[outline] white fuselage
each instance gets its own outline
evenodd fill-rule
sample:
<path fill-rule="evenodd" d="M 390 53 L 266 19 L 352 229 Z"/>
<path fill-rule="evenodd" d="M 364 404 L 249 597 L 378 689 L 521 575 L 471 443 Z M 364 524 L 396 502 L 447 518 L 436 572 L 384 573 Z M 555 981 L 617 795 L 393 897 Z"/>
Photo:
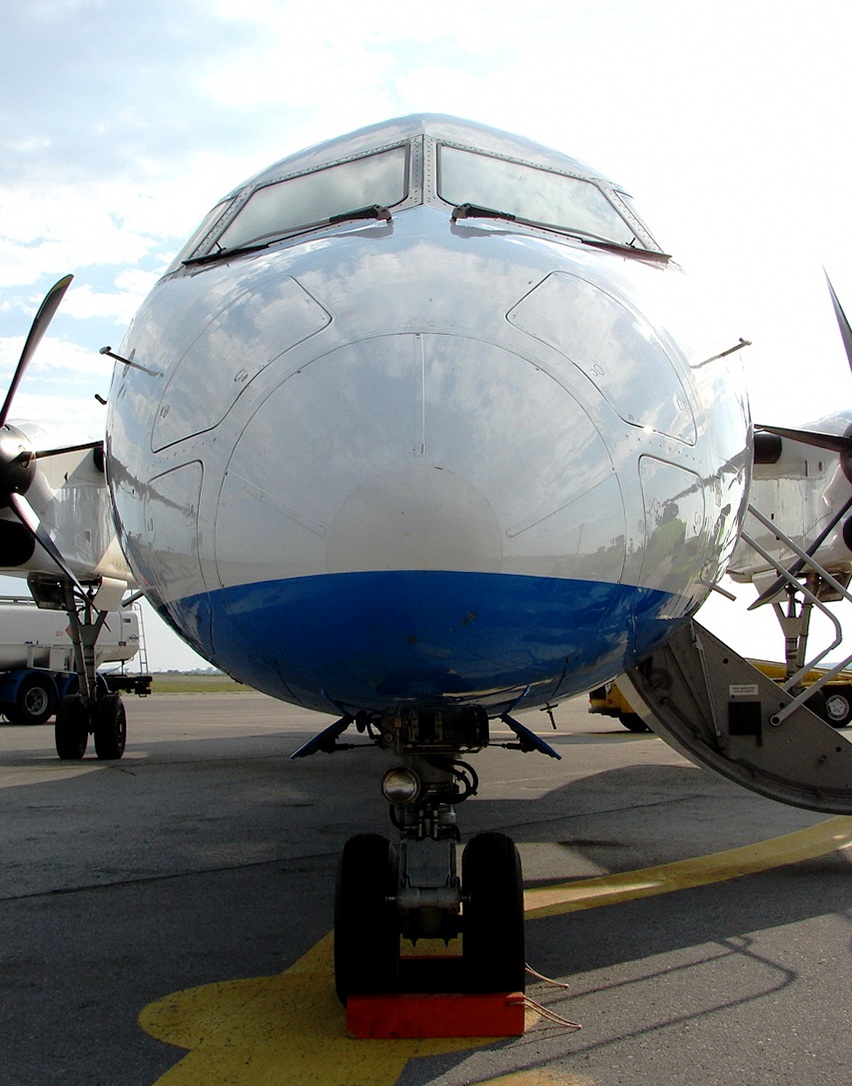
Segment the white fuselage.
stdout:
<path fill-rule="evenodd" d="M 529 145 L 459 122 L 415 118 L 370 130 L 377 147 L 407 147 L 408 188 L 391 218 L 349 219 L 285 236 L 264 248 L 179 264 L 156 285 L 121 346 L 110 399 L 106 462 L 124 550 L 145 593 L 192 646 L 234 676 L 273 695 L 324 710 L 380 711 L 397 704 L 479 703 L 494 712 L 584 691 L 633 663 L 697 608 L 723 571 L 736 537 L 750 471 L 749 421 L 738 363 L 729 357 L 706 361 L 732 344 L 730 335 L 707 339 L 686 317 L 684 276 L 659 254 L 590 245 L 579 237 L 490 217 L 454 219 L 431 170 L 443 138 L 518 159 Z M 363 133 L 326 151 L 327 161 L 349 161 L 370 144 Z M 304 181 L 311 164 L 295 162 L 293 170 Z M 572 161 L 554 155 L 554 171 Z"/>

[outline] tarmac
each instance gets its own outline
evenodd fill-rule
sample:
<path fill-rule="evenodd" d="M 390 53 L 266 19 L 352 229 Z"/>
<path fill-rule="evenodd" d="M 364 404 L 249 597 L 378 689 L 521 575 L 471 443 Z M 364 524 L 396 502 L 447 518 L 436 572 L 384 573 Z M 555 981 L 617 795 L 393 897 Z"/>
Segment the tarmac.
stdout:
<path fill-rule="evenodd" d="M 290 753 L 330 720 L 249 692 L 128 698 L 128 750 L 120 762 L 58 762 L 51 727 L 0 726 L 0 933 L 0 1085 L 284 1084 L 330 1086 L 658 1086 L 847 1085 L 852 1074 L 852 822 L 779 805 L 692 766 L 654 736 L 628 733 L 615 721 L 588 715 L 582 698 L 558 707 L 555 732 L 541 713 L 523 718 L 563 755 L 561 761 L 493 746 L 470 759 L 480 776 L 480 793 L 459 808 L 463 836 L 491 828 L 512 834 L 521 850 L 527 893 L 527 959 L 539 973 L 569 987 L 530 978 L 526 1033 L 513 1040 L 356 1041 L 346 1036 L 346 1015 L 334 996 L 330 959 L 333 887 L 339 850 L 357 832 L 392 832 L 378 790 L 382 756 L 370 747 L 290 762 Z M 491 742 L 512 741 L 497 725 Z"/>

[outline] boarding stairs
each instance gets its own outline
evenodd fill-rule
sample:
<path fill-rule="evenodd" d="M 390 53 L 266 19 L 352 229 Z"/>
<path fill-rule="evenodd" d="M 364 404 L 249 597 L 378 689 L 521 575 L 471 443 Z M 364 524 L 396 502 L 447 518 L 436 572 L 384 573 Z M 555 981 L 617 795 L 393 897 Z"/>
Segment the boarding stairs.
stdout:
<path fill-rule="evenodd" d="M 852 600 L 849 590 L 788 537 L 780 537 L 804 565 L 798 575 L 792 575 L 744 532 L 743 539 L 774 566 L 783 580 L 790 605 L 786 611 L 774 602 L 788 644 L 788 680 L 782 684 L 774 682 L 695 620 L 619 680 L 619 686 L 649 726 L 687 757 L 756 792 L 788 804 L 834 814 L 852 814 L 852 744 L 807 707 L 805 700 L 852 662 L 852 655 L 827 671 L 820 681 L 803 690 L 800 679 L 843 641 L 839 621 L 825 606 L 826 600 Z M 810 615 L 813 606 L 825 613 L 835 628 L 835 641 L 811 660 L 803 660 Z M 766 518 L 752 505 L 748 510 L 766 525 Z M 791 603 L 798 594 L 802 602 L 797 609 Z"/>

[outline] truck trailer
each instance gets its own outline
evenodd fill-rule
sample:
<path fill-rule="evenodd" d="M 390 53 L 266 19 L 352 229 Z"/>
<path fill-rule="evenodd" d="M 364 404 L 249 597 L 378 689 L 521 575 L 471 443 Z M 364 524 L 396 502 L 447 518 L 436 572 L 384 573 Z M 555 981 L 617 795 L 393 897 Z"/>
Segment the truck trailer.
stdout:
<path fill-rule="evenodd" d="M 41 724 L 53 717 L 60 699 L 78 691 L 79 681 L 75 666 L 74 647 L 66 615 L 61 611 L 39 608 L 31 598 L 18 596 L 0 596 L 0 712 L 11 724 Z M 127 691 L 143 696 L 150 692 L 151 675 L 125 672 L 124 665 L 138 654 L 142 645 L 142 629 L 139 614 L 135 608 L 129 607 L 110 612 L 95 646 L 96 667 L 117 663 L 121 668 L 113 671 L 97 671 L 98 686 L 105 692 Z"/>

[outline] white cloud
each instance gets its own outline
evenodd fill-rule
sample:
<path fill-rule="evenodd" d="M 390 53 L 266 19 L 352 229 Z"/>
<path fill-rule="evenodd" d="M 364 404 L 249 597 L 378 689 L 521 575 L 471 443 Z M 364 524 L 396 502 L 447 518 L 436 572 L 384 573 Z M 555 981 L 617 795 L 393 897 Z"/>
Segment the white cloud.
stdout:
<path fill-rule="evenodd" d="M 134 270 L 126 270 L 116 277 L 116 285 L 121 290 L 114 292 L 98 291 L 85 283 L 68 293 L 65 306 L 65 315 L 82 319 L 97 318 L 105 322 L 110 319 L 127 326 L 164 269 L 160 269 L 156 272 L 150 273 Z"/>
<path fill-rule="evenodd" d="M 113 362 L 84 345 L 50 335 L 43 341 L 31 362 L 24 379 L 26 383 L 49 380 L 55 385 L 89 383 L 93 380 L 109 383 Z M 8 385 L 21 354 L 25 340 L 25 335 L 0 338 L 0 388 Z M 23 384 L 18 395 L 23 395 L 27 390 Z"/>
<path fill-rule="evenodd" d="M 16 398 L 10 422 L 22 424 L 33 422 L 42 432 L 39 444 L 40 448 L 55 448 L 87 441 L 102 439 L 105 431 L 106 411 L 92 396 L 70 396 L 66 393 L 60 394 L 34 394 L 21 392 Z"/>
<path fill-rule="evenodd" d="M 137 229 L 140 218 L 136 199 L 127 199 L 127 194 L 95 186 L 84 189 L 72 189 L 59 186 L 45 191 L 7 191 L 0 193 L 0 211 L 3 217 L 0 235 L 0 286 L 34 283 L 46 270 L 59 272 L 94 265 L 123 265 L 137 263 L 155 248 L 155 239 Z"/>

